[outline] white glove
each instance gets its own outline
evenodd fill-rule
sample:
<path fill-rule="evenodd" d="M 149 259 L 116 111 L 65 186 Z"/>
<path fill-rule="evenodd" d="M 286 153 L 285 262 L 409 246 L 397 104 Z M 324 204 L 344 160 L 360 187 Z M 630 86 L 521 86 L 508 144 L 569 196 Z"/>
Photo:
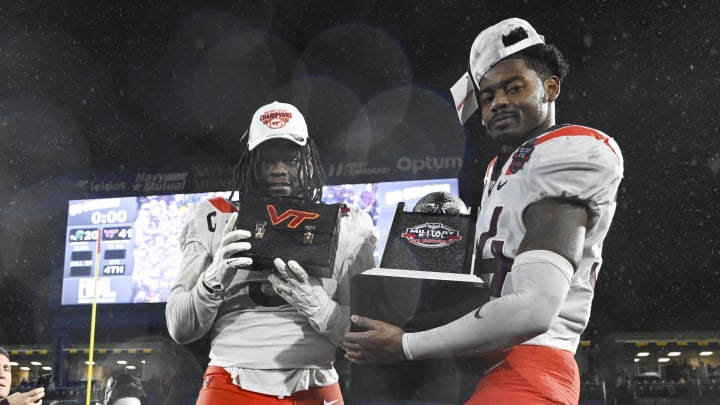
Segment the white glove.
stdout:
<path fill-rule="evenodd" d="M 224 229 L 221 243 L 214 255 L 212 264 L 207 269 L 204 274 L 204 281 L 207 286 L 214 290 L 224 290 L 229 286 L 233 279 L 238 268 L 252 265 L 253 261 L 250 257 L 230 257 L 238 253 L 248 251 L 251 247 L 250 242 L 239 242 L 251 237 L 251 233 L 246 230 L 233 230 L 239 213 L 235 212 L 230 215 Z"/>
<path fill-rule="evenodd" d="M 286 264 L 282 259 L 276 258 L 274 264 L 276 271 L 268 276 L 268 280 L 276 293 L 301 313 L 307 317 L 310 324 L 318 333 L 326 331 L 329 318 L 336 307 L 336 303 L 330 298 L 319 280 L 309 276 L 303 268 L 295 261 L 291 260 Z"/>

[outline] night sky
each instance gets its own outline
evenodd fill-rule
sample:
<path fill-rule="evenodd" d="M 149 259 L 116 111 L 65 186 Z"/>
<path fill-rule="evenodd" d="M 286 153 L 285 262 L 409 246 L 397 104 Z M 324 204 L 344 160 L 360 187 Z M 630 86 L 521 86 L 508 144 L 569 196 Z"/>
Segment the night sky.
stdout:
<path fill-rule="evenodd" d="M 557 121 L 592 126 L 614 137 L 622 148 L 626 165 L 615 220 L 607 240 L 590 326 L 583 338 L 596 340 L 615 332 L 715 330 L 720 326 L 720 219 L 720 114 L 718 98 L 720 94 L 720 4 L 716 1 L 557 1 L 492 2 L 488 1 L 162 1 L 93 1 L 73 2 L 8 0 L 0 4 L 0 307 L 0 344 L 49 343 L 54 294 L 59 292 L 51 272 L 61 270 L 66 208 L 78 180 L 112 174 L 118 170 L 142 171 L 182 168 L 193 162 L 235 162 L 232 146 L 257 107 L 279 96 L 297 99 L 324 156 L 369 157 L 391 160 L 404 148 L 467 148 L 480 177 L 494 152 L 476 115 L 462 128 L 456 119 L 448 89 L 466 69 L 471 40 L 485 27 L 510 16 L 525 18 L 566 54 L 571 68 L 557 104 Z M 354 113 L 368 110 L 370 136 L 355 136 Z M 411 114 L 392 114 L 397 103 L 429 99 Z M 466 183 L 463 197 L 472 202 L 473 183 Z"/>

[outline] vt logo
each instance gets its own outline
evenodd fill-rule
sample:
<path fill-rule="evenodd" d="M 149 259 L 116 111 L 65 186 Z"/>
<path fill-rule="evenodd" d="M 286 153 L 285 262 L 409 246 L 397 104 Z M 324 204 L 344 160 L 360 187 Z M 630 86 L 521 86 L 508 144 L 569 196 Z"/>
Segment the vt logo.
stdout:
<path fill-rule="evenodd" d="M 291 209 L 287 210 L 280 215 L 278 215 L 276 208 L 272 205 L 267 205 L 267 209 L 272 225 L 277 225 L 290 218 L 291 219 L 287 226 L 288 228 L 295 229 L 305 220 L 312 220 L 318 218 L 321 214 Z"/>
<path fill-rule="evenodd" d="M 110 239 L 114 238 L 116 235 L 120 230 L 115 228 L 110 228 L 112 229 L 103 229 L 103 233 L 105 237 L 105 238 Z"/>

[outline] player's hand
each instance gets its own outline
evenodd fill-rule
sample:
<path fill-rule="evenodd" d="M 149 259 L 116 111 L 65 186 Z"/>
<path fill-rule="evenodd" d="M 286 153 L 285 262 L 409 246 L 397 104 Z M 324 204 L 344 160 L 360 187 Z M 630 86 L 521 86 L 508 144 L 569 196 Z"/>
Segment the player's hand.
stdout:
<path fill-rule="evenodd" d="M 390 363 L 405 360 L 405 355 L 402 344 L 402 339 L 405 332 L 401 328 L 385 322 L 355 315 L 351 317 L 353 323 L 367 330 L 359 332 L 346 332 L 344 340 L 344 346 L 346 351 L 345 358 L 354 363 Z"/>
<path fill-rule="evenodd" d="M 309 276 L 303 268 L 295 261 L 291 260 L 286 264 L 282 259 L 276 258 L 274 261 L 275 271 L 267 277 L 276 293 L 301 313 L 307 317 L 315 329 L 320 331 L 316 326 L 323 323 L 327 318 L 328 312 L 332 310 L 333 302 L 324 289 L 320 280 Z"/>
<path fill-rule="evenodd" d="M 251 243 L 242 241 L 252 237 L 249 231 L 240 229 L 234 230 L 237 219 L 238 213 L 235 212 L 230 215 L 223 231 L 223 235 L 221 243 L 214 255 L 212 263 L 205 272 L 204 276 L 204 280 L 207 286 L 213 289 L 220 290 L 226 289 L 232 281 L 238 268 L 244 267 L 252 265 L 253 261 L 250 257 L 231 257 L 234 255 L 247 251 L 251 248 Z"/>
<path fill-rule="evenodd" d="M 18 392 L 11 395 L 6 398 L 9 405 L 37 405 L 42 404 L 41 398 L 45 397 L 45 388 L 39 387 L 26 392 Z"/>

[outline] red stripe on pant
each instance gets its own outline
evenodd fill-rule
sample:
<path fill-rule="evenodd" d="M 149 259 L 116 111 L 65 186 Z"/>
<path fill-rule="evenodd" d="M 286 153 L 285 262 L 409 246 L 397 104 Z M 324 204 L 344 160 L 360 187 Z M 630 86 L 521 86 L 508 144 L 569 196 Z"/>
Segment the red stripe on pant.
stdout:
<path fill-rule="evenodd" d="M 281 399 L 276 396 L 261 394 L 243 389 L 233 383 L 231 375 L 221 367 L 209 366 L 204 375 L 204 381 L 197 400 L 196 405 L 320 405 L 344 405 L 339 383 L 335 383 L 325 387 L 312 388 L 308 390 L 300 391 Z"/>

